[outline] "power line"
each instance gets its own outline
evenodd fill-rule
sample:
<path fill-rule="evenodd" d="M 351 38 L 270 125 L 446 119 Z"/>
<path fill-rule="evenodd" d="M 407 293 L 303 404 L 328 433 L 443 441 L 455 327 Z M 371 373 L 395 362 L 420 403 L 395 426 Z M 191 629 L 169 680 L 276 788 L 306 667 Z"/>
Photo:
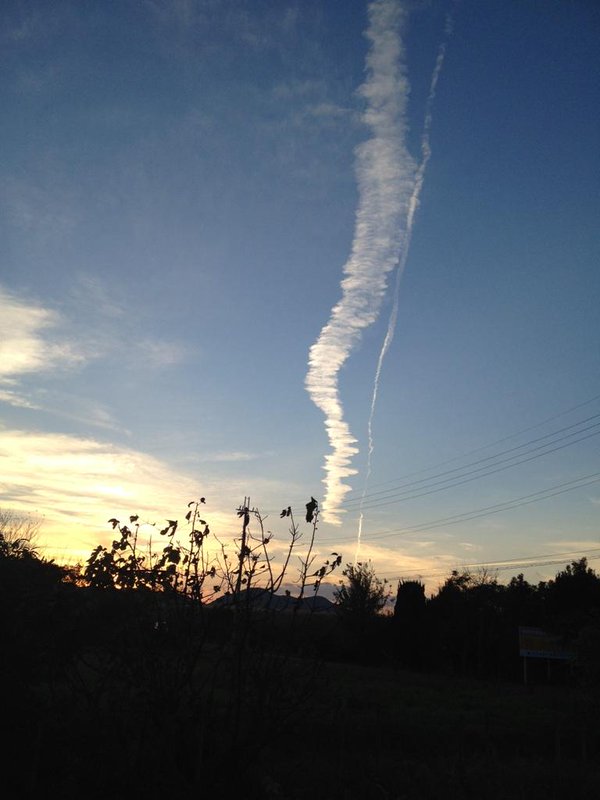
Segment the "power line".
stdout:
<path fill-rule="evenodd" d="M 493 441 L 461 454 L 413 472 L 407 473 L 394 479 L 376 484 L 374 486 L 383 486 L 415 475 L 422 474 L 475 454 L 484 450 L 515 438 L 523 434 L 539 428 L 548 423 L 567 415 L 600 399 L 600 393 L 591 398 L 575 405 L 556 414 L 546 418 L 539 422 Z"/>
<path fill-rule="evenodd" d="M 551 437 L 555 437 L 560 433 L 572 429 L 592 420 L 600 418 L 600 413 L 587 418 L 552 432 L 528 441 L 522 444 L 458 467 L 435 474 L 429 477 L 405 483 L 395 487 L 377 492 L 370 493 L 365 496 L 373 498 L 379 495 L 389 495 L 393 496 L 398 490 L 424 483 L 426 484 L 437 478 L 454 473 L 464 473 L 464 475 L 457 475 L 458 478 L 478 472 L 480 470 L 473 470 L 468 472 L 463 472 L 470 467 L 489 461 L 498 459 L 500 456 L 517 451 Z M 580 430 L 574 431 L 562 437 L 555 438 L 554 440 L 530 449 L 523 453 L 501 460 L 497 463 L 505 463 L 516 458 L 520 458 L 534 452 L 548 448 L 552 445 L 578 435 L 587 431 L 600 427 L 600 421 Z M 360 498 L 343 502 L 345 506 L 352 504 L 360 504 L 361 500 Z M 434 486 L 447 481 L 452 480 L 452 478 L 448 478 L 430 485 Z M 568 446 L 577 442 L 570 442 Z M 497 464 L 490 464 L 489 468 Z M 548 450 L 548 452 L 553 452 L 553 450 Z M 547 453 L 542 453 L 539 455 L 544 455 Z M 488 467 L 484 467 L 481 469 L 487 469 Z"/>
<path fill-rule="evenodd" d="M 496 561 L 478 562 L 460 565 L 461 570 L 470 570 L 480 568 L 488 568 L 498 571 L 504 571 L 510 569 L 521 568 L 525 569 L 532 567 L 564 563 L 565 558 L 575 555 L 585 554 L 590 561 L 600 559 L 600 548 L 587 549 L 581 550 L 571 550 L 560 553 L 534 555 L 530 557 L 525 557 Z M 400 578 L 410 575 L 417 575 L 421 577 L 435 577 L 447 574 L 447 571 L 440 571 L 425 573 L 417 569 L 378 573 L 381 577 L 396 577 Z M 595 553 L 599 555 L 589 555 Z"/>
<path fill-rule="evenodd" d="M 535 562 L 528 562 L 518 563 L 511 565 L 496 567 L 491 566 L 496 571 L 501 572 L 518 569 L 526 569 L 538 567 L 561 565 L 565 562 L 565 558 L 559 559 Z M 449 573 L 447 572 L 424 573 L 416 572 L 412 573 L 421 578 L 432 578 L 445 576 Z M 392 576 L 391 572 L 388 580 L 394 581 L 396 579 L 401 580 L 405 573 L 394 573 Z M 588 561 L 593 561 L 600 560 L 600 555 L 589 557 Z M 384 574 L 380 577 L 386 577 Z M 466 569 L 470 568 L 467 565 Z"/>
<path fill-rule="evenodd" d="M 600 472 L 552 487 L 558 491 L 543 490 L 508 501 L 445 518 L 422 524 L 406 530 L 412 533 L 436 528 L 446 524 L 450 525 L 502 512 L 534 503 L 587 486 L 600 481 Z M 366 540 L 373 538 L 386 538 L 388 534 L 375 535 L 369 536 Z M 579 482 L 592 477 L 584 483 Z M 578 483 L 574 486 L 570 484 Z"/>
<path fill-rule="evenodd" d="M 375 487 L 387 485 L 391 483 L 396 484 L 403 479 L 426 473 L 484 450 L 515 438 L 530 431 L 538 429 L 548 423 L 565 416 L 600 399 L 600 393 L 588 399 L 568 408 L 539 422 L 459 455 L 432 465 L 426 468 L 405 474 L 394 479 L 374 485 Z M 516 446 L 466 464 L 419 480 L 398 485 L 389 489 L 368 493 L 365 498 L 374 498 L 379 495 L 393 494 L 399 490 L 415 484 L 427 482 L 447 474 L 464 471 L 469 467 L 488 461 L 494 460 L 500 456 L 522 449 L 527 446 L 548 438 L 581 425 L 600 416 L 600 414 L 596 414 L 582 420 Z M 360 498 L 350 498 L 342 503 L 350 511 L 352 504 L 356 505 L 360 503 Z M 294 512 L 297 516 L 302 513 L 302 506 L 294 504 Z M 378 507 L 374 505 L 365 506 L 365 510 Z M 541 454 L 540 457 L 554 451 L 550 450 Z M 574 431 L 572 435 L 577 435 L 584 431 Z M 276 513 L 274 509 L 264 513 Z M 547 442 L 548 447 L 554 442 Z M 578 442 L 570 442 L 568 446 Z M 482 473 L 481 477 L 486 477 Z"/>
<path fill-rule="evenodd" d="M 471 473 L 464 473 L 472 477 L 456 476 L 458 478 L 452 482 L 448 479 L 430 485 L 435 488 L 423 487 L 425 491 L 419 491 L 415 493 L 402 493 L 396 498 L 364 505 L 362 510 L 367 510 L 395 504 L 415 499 L 462 485 L 488 476 L 537 459 L 545 455 L 552 453 L 593 437 L 600 434 L 600 430 L 592 434 L 554 448 L 548 449 L 541 453 L 518 460 L 500 467 L 497 467 L 486 471 L 476 470 Z M 443 483 L 448 485 L 438 486 Z"/>
<path fill-rule="evenodd" d="M 545 489 L 496 504 L 468 511 L 423 523 L 403 529 L 394 529 L 373 533 L 362 538 L 364 543 L 375 539 L 388 538 L 392 536 L 406 535 L 429 530 L 445 525 L 451 525 L 494 514 L 531 504 L 593 484 L 600 481 L 600 472 L 595 472 Z M 339 539 L 327 539 L 320 542 L 324 543 L 339 541 Z"/>

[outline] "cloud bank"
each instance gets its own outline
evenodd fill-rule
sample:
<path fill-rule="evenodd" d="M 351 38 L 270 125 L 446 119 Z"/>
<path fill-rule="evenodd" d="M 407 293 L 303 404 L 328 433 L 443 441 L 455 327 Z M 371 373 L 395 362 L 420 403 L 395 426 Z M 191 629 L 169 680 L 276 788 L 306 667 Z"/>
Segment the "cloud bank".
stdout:
<path fill-rule="evenodd" d="M 403 61 L 403 48 L 400 34 L 406 11 L 394 0 L 377 0 L 369 5 L 369 25 L 366 35 L 370 45 L 366 63 L 367 77 L 359 92 L 367 103 L 363 118 L 371 133 L 371 137 L 357 148 L 355 165 L 359 196 L 351 254 L 345 265 L 341 300 L 333 307 L 329 320 L 310 349 L 308 371 L 305 384 L 310 397 L 325 416 L 325 425 L 331 449 L 325 460 L 323 520 L 330 523 L 341 524 L 340 505 L 351 487 L 343 481 L 357 471 L 351 467 L 351 459 L 358 451 L 355 440 L 345 419 L 339 392 L 339 373 L 364 330 L 376 320 L 386 291 L 388 276 L 397 265 L 407 231 L 407 222 L 416 174 L 416 165 L 406 146 L 406 108 L 409 88 Z"/>

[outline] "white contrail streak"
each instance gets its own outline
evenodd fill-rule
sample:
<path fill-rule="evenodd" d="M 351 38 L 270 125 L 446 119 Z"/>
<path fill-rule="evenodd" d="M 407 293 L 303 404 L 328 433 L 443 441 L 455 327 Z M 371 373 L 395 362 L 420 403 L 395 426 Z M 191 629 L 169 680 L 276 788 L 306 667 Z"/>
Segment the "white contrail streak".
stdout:
<path fill-rule="evenodd" d="M 414 185 L 409 202 L 405 235 L 396 273 L 393 304 L 388 323 L 387 332 L 378 359 L 374 381 L 370 413 L 368 423 L 368 448 L 366 473 L 360 506 L 355 563 L 358 559 L 361 544 L 363 517 L 363 504 L 371 474 L 372 458 L 374 450 L 373 423 L 382 368 L 385 357 L 393 340 L 397 322 L 399 302 L 399 292 L 401 280 L 408 256 L 415 217 L 418 207 L 426 169 L 431 156 L 430 135 L 432 120 L 432 110 L 439 78 L 445 57 L 446 45 L 444 41 L 439 48 L 435 66 L 432 75 L 429 93 L 427 98 L 421 146 L 421 160 L 415 175 Z M 452 30 L 451 18 L 447 17 L 445 34 L 450 35 Z"/>
<path fill-rule="evenodd" d="M 352 457 L 358 452 L 356 442 L 344 418 L 338 383 L 340 371 L 365 328 L 377 319 L 390 272 L 397 266 L 407 233 L 407 223 L 411 216 L 410 206 L 417 177 L 416 165 L 405 144 L 408 87 L 403 60 L 403 50 L 400 31 L 406 13 L 397 0 L 375 0 L 368 7 L 369 25 L 366 35 L 370 45 L 366 63 L 367 77 L 359 91 L 366 101 L 364 121 L 371 131 L 371 137 L 356 149 L 355 161 L 359 198 L 351 254 L 345 265 L 341 299 L 333 308 L 329 319 L 309 353 L 309 367 L 305 383 L 311 399 L 323 411 L 331 451 L 325 458 L 323 520 L 335 524 L 340 524 L 340 505 L 350 488 L 343 480 L 357 471 L 350 466 Z"/>

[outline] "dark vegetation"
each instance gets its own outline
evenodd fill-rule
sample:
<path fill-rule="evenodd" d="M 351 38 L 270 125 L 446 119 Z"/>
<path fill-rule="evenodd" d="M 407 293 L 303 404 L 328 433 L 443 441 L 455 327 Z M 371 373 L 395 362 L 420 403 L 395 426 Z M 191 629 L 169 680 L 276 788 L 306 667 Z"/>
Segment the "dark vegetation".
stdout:
<path fill-rule="evenodd" d="M 323 799 L 378 798 L 588 798 L 596 795 L 600 772 L 600 579 L 583 559 L 570 564 L 550 581 L 533 586 L 519 575 L 503 586 L 492 575 L 453 572 L 431 598 L 419 581 L 404 581 L 398 586 L 394 614 L 383 614 L 390 591 L 369 564 L 346 565 L 332 614 L 319 599 L 322 584 L 342 563 L 336 552 L 320 565 L 314 559 L 319 507 L 312 498 L 307 505 L 304 537 L 289 507 L 280 514 L 289 527 L 284 552 L 273 560 L 273 537 L 260 513 L 246 502 L 238 509 L 241 533 L 231 554 L 221 545 L 208 556 L 209 524 L 201 516 L 204 501 L 190 504 L 184 525 L 174 520 L 148 538 L 138 517 L 110 521 L 116 535 L 110 547 L 97 547 L 81 569 L 61 567 L 38 556 L 32 529 L 18 516 L 0 513 L 0 672 L 2 691 L 2 797 L 162 798 L 166 796 Z M 536 626 L 555 634 L 575 654 L 572 662 L 531 660 L 528 686 L 524 685 L 518 638 L 518 626 Z M 294 591 L 286 590 L 295 563 L 300 563 Z"/>

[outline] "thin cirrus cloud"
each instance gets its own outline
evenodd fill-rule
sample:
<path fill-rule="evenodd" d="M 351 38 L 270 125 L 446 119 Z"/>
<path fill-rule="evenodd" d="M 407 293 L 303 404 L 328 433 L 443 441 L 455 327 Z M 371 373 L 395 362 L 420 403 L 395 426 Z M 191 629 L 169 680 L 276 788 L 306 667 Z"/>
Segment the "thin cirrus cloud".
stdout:
<path fill-rule="evenodd" d="M 113 317 L 121 315 L 120 306 L 91 302 L 98 296 L 99 288 L 94 283 L 88 304 L 83 304 L 79 294 L 72 297 L 80 309 L 69 316 L 13 293 L 0 286 L 0 387 L 4 390 L 0 400 L 24 407 L 25 400 L 15 391 L 15 385 L 28 374 L 41 374 L 82 367 L 94 360 L 117 356 L 121 362 L 141 363 L 146 368 L 162 368 L 181 364 L 188 352 L 182 344 L 143 334 L 132 323 L 122 320 L 116 329 Z M 128 336 L 123 337 L 123 331 L 126 327 Z"/>
<path fill-rule="evenodd" d="M 203 460 L 224 463 L 230 463 L 245 462 L 253 460 L 259 457 L 255 454 L 242 451 L 224 451 L 208 455 Z"/>
<path fill-rule="evenodd" d="M 134 355 L 142 358 L 147 366 L 158 368 L 176 366 L 184 361 L 186 353 L 185 349 L 181 344 L 152 339 L 147 338 L 139 341 L 134 349 Z"/>
<path fill-rule="evenodd" d="M 153 320 L 138 321 L 128 313 L 125 302 L 114 297 L 108 286 L 97 277 L 86 273 L 79 273 L 68 296 L 73 310 L 72 328 L 83 328 L 79 338 L 85 342 L 86 351 L 91 358 L 108 358 L 117 355 L 120 363 L 143 364 L 143 368 L 158 369 L 180 365 L 188 356 L 188 348 L 180 342 L 153 335 L 147 335 L 148 326 L 155 324 Z"/>
<path fill-rule="evenodd" d="M 359 197 L 351 254 L 345 265 L 341 300 L 333 307 L 329 320 L 310 349 L 308 370 L 305 385 L 312 400 L 325 415 L 325 425 L 331 449 L 325 460 L 325 478 L 324 521 L 334 524 L 341 524 L 341 504 L 350 487 L 344 480 L 357 472 L 350 464 L 359 449 L 345 419 L 339 392 L 339 373 L 364 330 L 377 319 L 386 288 L 388 276 L 398 263 L 398 257 L 406 232 L 406 221 L 415 180 L 416 165 L 405 144 L 408 84 L 403 63 L 403 50 L 400 31 L 405 13 L 400 4 L 392 0 L 377 0 L 369 5 L 369 26 L 366 34 L 370 47 L 367 57 L 367 78 L 359 91 L 367 103 L 363 118 L 371 133 L 371 137 L 356 149 L 356 169 Z"/>
<path fill-rule="evenodd" d="M 62 320 L 58 313 L 34 303 L 24 301 L 0 287 L 0 384 L 13 383 L 16 376 L 21 376 L 28 373 L 43 372 L 63 367 L 72 367 L 80 364 L 86 359 L 74 343 L 57 335 Z"/>
<path fill-rule="evenodd" d="M 3 505 L 37 516 L 43 511 L 42 538 L 50 548 L 61 549 L 62 543 L 74 554 L 87 548 L 110 536 L 106 521 L 112 515 L 126 519 L 129 514 L 139 513 L 150 521 L 161 521 L 167 513 L 175 517 L 183 511 L 187 502 L 196 499 L 199 491 L 198 480 L 177 472 L 148 454 L 93 439 L 60 434 L 0 429 L 0 465 Z M 231 522 L 226 516 L 213 511 L 210 520 L 228 528 Z M 202 492 L 211 495 L 211 488 L 204 485 Z M 79 529 L 79 539 L 74 533 L 75 528 Z"/>
<path fill-rule="evenodd" d="M 10 389 L 0 389 L 0 402 L 17 408 L 24 408 L 32 410 L 41 410 L 41 406 L 22 394 Z"/>

